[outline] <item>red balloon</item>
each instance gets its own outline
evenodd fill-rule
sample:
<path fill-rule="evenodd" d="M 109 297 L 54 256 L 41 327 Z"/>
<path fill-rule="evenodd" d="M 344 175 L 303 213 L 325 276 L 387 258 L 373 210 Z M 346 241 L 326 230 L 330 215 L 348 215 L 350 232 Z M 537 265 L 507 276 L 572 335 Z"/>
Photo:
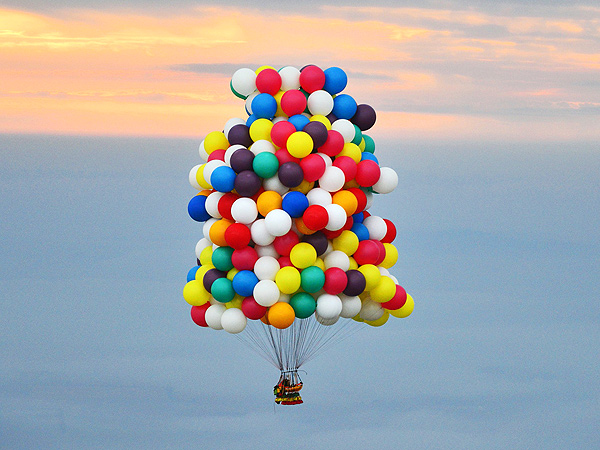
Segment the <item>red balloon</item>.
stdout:
<path fill-rule="evenodd" d="M 335 130 L 328 130 L 328 136 L 326 142 L 319 148 L 319 152 L 323 153 L 331 157 L 335 156 L 341 152 L 344 146 L 345 142 L 342 134 Z"/>
<path fill-rule="evenodd" d="M 396 285 L 396 291 L 392 299 L 387 302 L 382 303 L 381 306 L 386 309 L 391 310 L 396 310 L 402 307 L 405 303 L 407 299 L 407 294 L 403 287 Z"/>
<path fill-rule="evenodd" d="M 307 106 L 307 99 L 301 91 L 297 90 L 287 90 L 281 98 L 281 107 L 283 111 L 286 115 L 291 116 L 303 113 Z"/>
<path fill-rule="evenodd" d="M 293 265 L 289 257 L 290 256 L 282 256 L 278 258 L 278 262 L 280 266 L 280 268 L 291 266 L 293 267 Z"/>
<path fill-rule="evenodd" d="M 240 198 L 239 195 L 232 193 L 225 193 L 219 200 L 217 206 L 218 210 L 222 217 L 230 220 L 234 220 L 231 212 L 231 208 L 233 204 L 236 200 Z"/>
<path fill-rule="evenodd" d="M 329 220 L 329 216 L 326 209 L 322 206 L 318 205 L 312 205 L 307 208 L 303 214 L 302 219 L 305 226 L 311 230 L 315 230 L 315 231 L 323 229 L 327 224 Z"/>
<path fill-rule="evenodd" d="M 204 304 L 199 306 L 191 306 L 191 317 L 194 323 L 202 327 L 208 327 L 208 324 L 206 323 L 205 316 L 206 310 L 212 305 L 208 302 Z"/>
<path fill-rule="evenodd" d="M 380 265 L 383 261 L 384 260 L 386 255 L 386 251 L 384 245 L 378 240 L 373 240 L 379 249 L 379 256 L 376 260 L 374 264 L 376 265 Z"/>
<path fill-rule="evenodd" d="M 300 242 L 298 235 L 292 230 L 282 236 L 276 237 L 273 242 L 273 246 L 278 253 L 283 256 L 289 256 L 293 247 Z"/>
<path fill-rule="evenodd" d="M 355 178 L 357 173 L 357 165 L 355 161 L 351 158 L 347 156 L 340 156 L 335 158 L 333 162 L 333 166 L 340 168 L 344 173 L 345 177 L 345 182 L 349 182 Z"/>
<path fill-rule="evenodd" d="M 282 149 L 277 150 L 275 154 L 279 162 L 280 166 L 288 162 L 300 163 L 300 159 L 292 156 L 288 151 L 288 150 L 284 148 L 280 148 Z"/>
<path fill-rule="evenodd" d="M 323 70 L 317 66 L 313 65 L 305 66 L 301 71 L 299 80 L 301 86 L 304 90 L 310 94 L 315 91 L 323 89 L 325 83 L 326 77 Z"/>
<path fill-rule="evenodd" d="M 234 250 L 232 256 L 231 260 L 234 267 L 239 270 L 253 270 L 255 264 L 258 259 L 258 255 L 255 249 L 248 246 L 241 249 Z"/>
<path fill-rule="evenodd" d="M 362 212 L 366 208 L 367 202 L 367 197 L 365 193 L 359 188 L 351 188 L 347 190 L 354 194 L 357 199 L 358 205 L 355 214 Z"/>
<path fill-rule="evenodd" d="M 213 151 L 208 157 L 207 162 L 214 160 L 217 160 L 224 161 L 225 155 L 226 150 L 220 149 Z"/>
<path fill-rule="evenodd" d="M 253 297 L 246 297 L 242 300 L 241 309 L 242 311 L 247 318 L 253 320 L 257 320 L 264 316 L 268 308 L 258 304 Z"/>
<path fill-rule="evenodd" d="M 325 270 L 325 283 L 323 289 L 329 294 L 336 295 L 342 292 L 346 288 L 347 284 L 347 277 L 346 272 L 341 269 L 342 268 L 333 267 Z"/>
<path fill-rule="evenodd" d="M 316 154 L 311 154 L 301 159 L 300 164 L 304 174 L 304 179 L 309 182 L 313 182 L 317 180 L 322 176 L 325 171 L 326 167 L 326 163 L 322 157 Z"/>
<path fill-rule="evenodd" d="M 256 78 L 256 86 L 258 91 L 262 93 L 267 93 L 274 96 L 280 89 L 282 84 L 282 80 L 280 74 L 275 70 L 270 68 L 266 68 L 259 72 Z"/>
<path fill-rule="evenodd" d="M 397 233 L 395 225 L 390 220 L 386 219 L 384 219 L 385 222 L 387 226 L 387 231 L 385 236 L 381 240 L 382 243 L 392 243 L 395 238 Z"/>
<path fill-rule="evenodd" d="M 286 146 L 287 140 L 291 134 L 297 131 L 294 125 L 286 120 L 282 120 L 274 124 L 271 130 L 271 137 L 272 141 L 276 146 L 281 148 Z"/>
<path fill-rule="evenodd" d="M 251 238 L 251 232 L 249 228 L 245 225 L 240 223 L 233 223 L 225 230 L 224 237 L 227 245 L 235 249 L 241 249 L 246 247 L 249 245 Z"/>
<path fill-rule="evenodd" d="M 321 230 L 328 240 L 332 240 L 336 238 L 342 234 L 343 229 L 333 231 L 324 229 L 322 230 Z"/>
<path fill-rule="evenodd" d="M 376 264 L 376 262 L 380 257 L 380 249 L 374 240 L 364 240 L 359 242 L 358 248 L 353 256 L 355 260 L 359 266 L 366 264 Z"/>
<path fill-rule="evenodd" d="M 370 160 L 363 160 L 358 163 L 357 171 L 356 176 L 356 180 L 360 186 L 365 187 L 370 187 L 374 185 L 379 180 L 380 176 L 380 168 L 378 164 L 374 161 Z"/>

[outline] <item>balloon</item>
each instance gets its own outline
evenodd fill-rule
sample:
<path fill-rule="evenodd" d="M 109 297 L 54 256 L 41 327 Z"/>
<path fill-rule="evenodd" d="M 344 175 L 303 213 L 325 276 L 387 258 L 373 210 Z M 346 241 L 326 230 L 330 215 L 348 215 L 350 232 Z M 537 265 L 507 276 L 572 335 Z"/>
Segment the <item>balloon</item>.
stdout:
<path fill-rule="evenodd" d="M 326 294 L 322 294 L 317 298 L 317 302 L 316 311 L 318 315 L 324 319 L 333 319 L 338 318 L 342 310 L 342 302 L 337 295 Z"/>
<path fill-rule="evenodd" d="M 297 131 L 293 124 L 286 120 L 275 123 L 271 130 L 271 139 L 276 146 L 281 147 L 286 147 L 287 141 L 291 134 Z"/>
<path fill-rule="evenodd" d="M 363 160 L 358 163 L 357 169 L 356 180 L 360 186 L 364 187 L 368 187 L 372 186 L 377 183 L 380 177 L 380 169 L 377 163 L 373 161 L 367 160 Z"/>
<path fill-rule="evenodd" d="M 255 157 L 254 153 L 249 150 L 245 148 L 240 148 L 235 151 L 231 156 L 230 161 L 230 165 L 234 171 L 238 174 L 245 171 L 253 170 L 253 161 Z"/>
<path fill-rule="evenodd" d="M 358 296 L 354 296 L 350 297 L 341 293 L 340 298 L 342 302 L 342 310 L 340 313 L 340 317 L 347 318 L 352 318 L 359 314 L 361 310 L 362 306 L 362 302 Z"/>
<path fill-rule="evenodd" d="M 344 143 L 351 143 L 355 137 L 356 131 L 355 127 L 349 120 L 343 119 L 337 119 L 332 125 L 332 130 L 338 132 L 342 135 Z"/>
<path fill-rule="evenodd" d="M 233 75 L 231 81 L 232 88 L 238 93 L 243 96 L 247 96 L 251 94 L 256 88 L 256 76 L 255 72 L 248 68 L 241 68 L 236 71 Z"/>
<path fill-rule="evenodd" d="M 268 231 L 265 224 L 265 219 L 257 219 L 251 226 L 251 230 L 252 240 L 258 245 L 268 245 L 272 243 L 276 236 L 271 235 Z"/>
<path fill-rule="evenodd" d="M 291 191 L 286 193 L 282 200 L 281 207 L 284 211 L 294 218 L 301 217 L 306 209 L 309 207 L 309 202 L 306 196 L 300 192 L 295 191 Z"/>
<path fill-rule="evenodd" d="M 214 281 L 220 278 L 226 277 L 227 272 L 221 271 L 215 268 L 213 268 L 206 271 L 203 276 L 202 279 L 203 286 L 207 292 L 211 292 L 212 285 Z"/>
<path fill-rule="evenodd" d="M 282 236 L 276 237 L 272 244 L 278 255 L 285 256 L 289 256 L 294 246 L 300 242 L 300 240 L 296 232 L 292 230 Z"/>
<path fill-rule="evenodd" d="M 191 317 L 194 323 L 200 326 L 204 327 L 208 327 L 205 318 L 206 310 L 211 306 L 209 302 L 199 306 L 192 306 L 191 311 Z"/>
<path fill-rule="evenodd" d="M 389 312 L 384 310 L 384 312 L 382 316 L 378 319 L 373 321 L 367 320 L 364 321 L 369 325 L 374 327 L 378 327 L 383 325 L 388 321 L 390 314 Z"/>
<path fill-rule="evenodd" d="M 316 231 L 322 229 L 328 224 L 329 218 L 327 211 L 323 206 L 314 204 L 316 205 L 310 205 L 304 212 L 302 216 L 302 220 L 305 225 L 310 229 Z"/>
<path fill-rule="evenodd" d="M 279 262 L 274 257 L 270 256 L 261 256 L 256 262 L 254 266 L 254 272 L 259 280 L 270 280 L 274 281 L 277 273 L 280 268 Z"/>
<path fill-rule="evenodd" d="M 330 93 L 324 90 L 316 90 L 309 95 L 307 102 L 307 106 L 311 114 L 326 115 L 332 112 L 334 104 L 334 100 Z"/>
<path fill-rule="evenodd" d="M 301 282 L 301 276 L 299 270 L 292 266 L 287 266 L 280 269 L 277 274 L 275 280 L 277 286 L 280 291 L 285 294 L 291 294 L 295 292 L 299 289 Z"/>
<path fill-rule="evenodd" d="M 391 309 L 390 314 L 398 318 L 403 318 L 407 317 L 413 312 L 414 308 L 414 301 L 412 297 L 408 294 L 407 293 L 407 298 L 405 304 L 400 308 L 396 310 L 392 310 Z"/>
<path fill-rule="evenodd" d="M 273 96 L 280 90 L 282 83 L 282 78 L 278 72 L 271 68 L 266 69 L 262 70 L 257 74 L 255 83 L 257 88 L 259 92 L 269 94 Z"/>
<path fill-rule="evenodd" d="M 376 114 L 374 109 L 369 105 L 365 104 L 357 105 L 356 111 L 352 118 L 352 122 L 360 128 L 360 130 L 365 131 L 371 128 L 375 124 L 376 118 Z"/>
<path fill-rule="evenodd" d="M 396 310 L 402 307 L 406 303 L 407 299 L 407 294 L 403 287 L 396 285 L 396 290 L 394 295 L 391 300 L 386 302 L 382 303 L 382 307 L 388 310 Z"/>
<path fill-rule="evenodd" d="M 303 127 L 303 131 L 310 135 L 312 139 L 313 143 L 313 149 L 317 149 L 326 143 L 328 136 L 328 131 L 326 126 L 322 123 L 318 121 L 311 121 Z"/>
<path fill-rule="evenodd" d="M 205 315 L 205 320 L 208 326 L 213 329 L 218 330 L 223 329 L 221 322 L 221 318 L 223 314 L 226 310 L 225 306 L 221 304 L 213 304 L 206 310 Z"/>
<path fill-rule="evenodd" d="M 207 302 L 210 297 L 204 288 L 203 284 L 199 281 L 194 279 L 186 283 L 183 290 L 183 296 L 185 301 L 191 305 L 199 306 Z"/>
<path fill-rule="evenodd" d="M 283 302 L 278 302 L 269 308 L 267 315 L 269 323 L 274 327 L 280 329 L 284 329 L 290 326 L 293 322 L 295 318 L 295 312 L 292 306 L 287 303 Z"/>
<path fill-rule="evenodd" d="M 278 177 L 281 183 L 288 188 L 293 187 L 299 186 L 304 179 L 304 175 L 300 165 L 294 162 L 286 162 L 279 167 L 278 173 Z"/>
<path fill-rule="evenodd" d="M 255 195 L 260 190 L 261 186 L 261 180 L 257 174 L 250 170 L 246 170 L 239 173 L 235 179 L 234 183 L 234 187 L 236 191 L 240 196 L 245 197 L 251 197 Z"/>
<path fill-rule="evenodd" d="M 294 266 L 300 269 L 304 269 L 314 264 L 315 260 L 316 262 L 317 254 L 315 248 L 311 245 L 305 242 L 302 242 L 295 245 L 292 249 L 290 253 L 290 260 Z"/>
<path fill-rule="evenodd" d="M 289 232 L 292 224 L 292 220 L 289 214 L 281 209 L 274 209 L 268 213 L 265 217 L 265 224 L 266 228 L 270 235 L 277 237 L 278 236 L 282 236 Z"/>
<path fill-rule="evenodd" d="M 208 155 L 209 155 L 216 150 L 221 149 L 226 150 L 230 145 L 225 136 L 223 132 L 217 131 L 213 131 L 206 136 L 204 142 L 204 149 Z"/>
<path fill-rule="evenodd" d="M 300 114 L 306 109 L 307 103 L 307 99 L 303 93 L 297 90 L 287 90 L 283 95 L 281 99 L 281 107 L 283 111 L 286 115 L 290 117 L 295 115 Z"/>
<path fill-rule="evenodd" d="M 343 148 L 345 140 L 342 134 L 333 128 L 335 121 L 332 125 L 332 129 L 328 130 L 328 134 L 326 142 L 319 149 L 320 152 L 329 156 L 335 156 L 340 153 Z"/>
<path fill-rule="evenodd" d="M 235 293 L 232 283 L 232 281 L 224 277 L 216 279 L 212 284 L 211 289 L 211 294 L 214 299 L 222 303 L 226 303 L 234 299 Z"/>
<path fill-rule="evenodd" d="M 387 232 L 387 225 L 385 221 L 380 217 L 372 215 L 364 219 L 363 223 L 369 232 L 370 239 L 378 240 L 382 240 L 385 236 Z"/>
<path fill-rule="evenodd" d="M 325 281 L 325 275 L 323 270 L 317 266 L 313 265 L 306 268 L 301 272 L 301 288 L 306 292 L 311 293 L 315 293 L 323 289 Z"/>
<path fill-rule="evenodd" d="M 309 124 L 310 120 L 309 118 L 302 114 L 296 114 L 289 117 L 288 121 L 295 127 L 296 131 L 302 131 L 305 127 L 305 126 Z"/>
<path fill-rule="evenodd" d="M 252 144 L 252 140 L 250 137 L 249 129 L 247 125 L 243 122 L 235 125 L 229 129 L 226 135 L 228 141 L 230 145 L 234 145 L 238 144 L 244 147 L 248 147 Z"/>
<path fill-rule="evenodd" d="M 293 295 L 290 299 L 289 305 L 293 308 L 296 317 L 302 319 L 310 317 L 314 312 L 316 308 L 316 302 L 313 296 L 305 292 L 300 292 Z"/>
<path fill-rule="evenodd" d="M 258 118 L 254 120 L 250 126 L 250 130 L 249 131 L 251 139 L 255 142 L 259 140 L 269 140 L 271 135 L 271 130 L 274 124 L 267 118 Z"/>
<path fill-rule="evenodd" d="M 247 320 L 243 312 L 239 309 L 235 308 L 231 308 L 224 311 L 221 317 L 221 324 L 223 329 L 227 332 L 232 334 L 236 334 L 241 332 L 246 328 Z"/>
<path fill-rule="evenodd" d="M 258 259 L 258 255 L 255 249 L 249 246 L 243 248 L 234 250 L 231 257 L 231 260 L 234 267 L 239 270 L 252 270 L 255 264 Z"/>
<path fill-rule="evenodd" d="M 379 303 L 383 303 L 391 300 L 396 292 L 396 285 L 391 278 L 386 276 L 382 276 L 379 282 L 375 287 L 370 290 L 370 296 L 372 300 Z"/>
<path fill-rule="evenodd" d="M 375 320 L 379 319 L 383 315 L 385 311 L 379 303 L 373 301 L 369 298 L 362 301 L 362 306 L 360 312 L 360 317 L 364 320 Z"/>
<path fill-rule="evenodd" d="M 299 79 L 300 75 L 300 71 L 296 68 L 291 66 L 285 66 L 279 70 L 282 81 L 281 89 L 285 91 L 296 90 L 300 88 L 300 83 Z"/>
<path fill-rule="evenodd" d="M 299 77 L 300 85 L 304 90 L 310 94 L 314 92 L 323 88 L 325 83 L 326 78 L 324 73 L 322 69 L 315 65 L 309 65 L 302 69 Z"/>
<path fill-rule="evenodd" d="M 327 238 L 322 232 L 318 231 L 310 235 L 304 235 L 301 240 L 308 243 L 314 247 L 316 252 L 318 256 L 323 255 L 327 249 L 328 243 Z"/>
<path fill-rule="evenodd" d="M 357 111 L 357 105 L 355 100 L 350 95 L 344 94 L 338 94 L 334 99 L 334 104 L 332 112 L 338 119 L 351 119 Z"/>
<path fill-rule="evenodd" d="M 253 296 L 256 302 L 260 305 L 267 307 L 274 305 L 278 300 L 280 295 L 280 291 L 275 281 L 269 280 L 260 280 L 255 286 L 253 290 Z"/>
<path fill-rule="evenodd" d="M 325 256 L 324 261 L 326 269 L 333 267 L 341 268 L 344 272 L 349 270 L 349 257 L 344 253 L 338 250 L 334 250 Z"/>
<path fill-rule="evenodd" d="M 233 277 L 232 286 L 236 293 L 242 296 L 247 297 L 252 295 L 255 286 L 259 281 L 255 273 L 250 270 L 242 270 Z"/>
<path fill-rule="evenodd" d="M 387 228 L 387 230 L 385 235 L 381 240 L 382 243 L 392 243 L 396 236 L 397 231 L 395 226 L 390 220 L 386 219 L 383 220 L 385 221 Z M 387 252 L 387 248 L 386 246 L 386 250 Z"/>
<path fill-rule="evenodd" d="M 347 280 L 347 285 L 343 292 L 346 296 L 357 296 L 363 293 L 366 286 L 366 282 L 365 277 L 360 271 L 356 270 L 349 270 L 346 272 Z"/>
<path fill-rule="evenodd" d="M 319 180 L 319 186 L 323 189 L 329 192 L 335 192 L 341 189 L 345 182 L 345 177 L 344 173 L 340 168 L 333 166 L 328 166 L 322 176 Z"/>
<path fill-rule="evenodd" d="M 325 292 L 329 294 L 336 295 L 342 293 L 346 287 L 348 279 L 345 271 L 337 267 L 329 267 L 324 273 L 325 278 L 323 288 Z"/>
<path fill-rule="evenodd" d="M 234 170 L 227 166 L 222 166 L 216 168 L 212 173 L 210 177 L 210 182 L 213 187 L 217 190 L 221 192 L 229 192 L 234 189 L 234 185 L 236 174 Z"/>
<path fill-rule="evenodd" d="M 207 196 L 199 194 L 193 197 L 188 204 L 188 212 L 191 218 L 197 221 L 202 222 L 207 220 L 211 217 L 206 210 L 205 205 Z"/>
<path fill-rule="evenodd" d="M 288 152 L 293 156 L 297 158 L 303 158 L 309 155 L 313 149 L 313 140 L 311 136 L 307 133 L 303 131 L 296 131 L 290 135 L 288 139 L 286 144 Z"/>
<path fill-rule="evenodd" d="M 264 316 L 267 311 L 267 307 L 262 306 L 257 303 L 252 296 L 243 299 L 241 306 L 241 309 L 244 315 L 249 319 L 253 320 L 257 320 Z"/>
<path fill-rule="evenodd" d="M 341 68 L 337 67 L 330 67 L 324 70 L 325 78 L 325 83 L 323 89 L 332 95 L 337 94 L 344 90 L 347 84 L 348 79 L 346 74 Z"/>

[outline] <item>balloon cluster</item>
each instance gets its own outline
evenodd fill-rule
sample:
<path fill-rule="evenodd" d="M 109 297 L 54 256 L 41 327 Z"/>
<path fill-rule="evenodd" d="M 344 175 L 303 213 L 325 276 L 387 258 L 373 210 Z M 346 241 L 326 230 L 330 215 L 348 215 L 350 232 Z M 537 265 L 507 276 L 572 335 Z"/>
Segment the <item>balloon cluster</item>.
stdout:
<path fill-rule="evenodd" d="M 314 64 L 299 69 L 289 66 L 277 70 L 266 65 L 255 71 L 245 67 L 234 72 L 230 85 L 232 92 L 245 101 L 246 119 L 233 118 L 226 122 L 223 131 L 210 132 L 200 144 L 199 154 L 207 162 L 193 167 L 189 174 L 190 184 L 200 191 L 188 204 L 189 215 L 196 221 L 204 222 L 203 237 L 196 245 L 197 264 L 189 272 L 183 294 L 185 300 L 192 305 L 191 316 L 196 324 L 239 334 L 249 320 L 259 320 L 278 329 L 286 329 L 296 320 L 314 316 L 322 325 L 331 325 L 341 318 L 350 318 L 375 326 L 383 325 L 390 316 L 407 317 L 412 311 L 414 302 L 388 270 L 397 262 L 398 252 L 392 243 L 397 232 L 392 221 L 368 213 L 374 193 L 383 194 L 393 191 L 399 182 L 394 169 L 379 166 L 373 139 L 365 133 L 376 122 L 376 113 L 370 105 L 357 103 L 352 96 L 342 93 L 347 84 L 347 74 L 337 66 L 323 70 Z"/>

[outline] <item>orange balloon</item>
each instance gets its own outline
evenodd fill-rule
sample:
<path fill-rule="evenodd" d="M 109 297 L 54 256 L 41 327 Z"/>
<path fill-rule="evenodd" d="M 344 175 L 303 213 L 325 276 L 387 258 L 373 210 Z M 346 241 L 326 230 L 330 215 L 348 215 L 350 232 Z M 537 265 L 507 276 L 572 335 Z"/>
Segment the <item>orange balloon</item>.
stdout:
<path fill-rule="evenodd" d="M 275 209 L 281 209 L 282 202 L 282 198 L 280 194 L 274 191 L 265 191 L 259 195 L 257 199 L 257 207 L 258 211 L 261 215 L 265 217 L 271 211 Z"/>
<path fill-rule="evenodd" d="M 313 234 L 317 231 L 316 230 L 312 230 L 307 227 L 301 217 L 295 219 L 295 224 L 299 232 L 303 234 L 304 235 L 308 235 Z"/>
<path fill-rule="evenodd" d="M 358 201 L 355 195 L 349 191 L 345 190 L 341 190 L 332 195 L 332 203 L 340 205 L 345 211 L 348 217 L 355 213 L 358 206 Z"/>
<path fill-rule="evenodd" d="M 209 232 L 209 236 L 211 241 L 215 244 L 219 246 L 228 246 L 224 236 L 227 229 L 233 222 L 227 219 L 220 219 L 211 226 Z"/>
<path fill-rule="evenodd" d="M 269 308 L 267 315 L 267 319 L 271 325 L 279 329 L 284 329 L 288 327 L 292 324 L 295 319 L 295 314 L 294 310 L 290 304 L 283 302 L 277 302 Z"/>

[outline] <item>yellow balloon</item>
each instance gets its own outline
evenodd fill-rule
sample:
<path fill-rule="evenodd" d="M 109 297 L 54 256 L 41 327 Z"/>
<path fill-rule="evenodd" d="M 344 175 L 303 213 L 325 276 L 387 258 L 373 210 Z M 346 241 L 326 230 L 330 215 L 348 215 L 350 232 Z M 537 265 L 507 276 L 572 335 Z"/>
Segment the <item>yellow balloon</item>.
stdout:
<path fill-rule="evenodd" d="M 207 135 L 204 141 L 204 147 L 208 155 L 215 151 L 220 149 L 225 150 L 229 147 L 229 143 L 227 139 L 222 131 L 213 131 Z"/>
<path fill-rule="evenodd" d="M 268 65 L 264 65 L 260 67 L 254 72 L 258 75 L 262 70 L 268 69 L 272 69 L 275 70 L 274 67 Z"/>
<path fill-rule="evenodd" d="M 233 300 L 230 301 L 224 304 L 228 310 L 230 308 L 234 308 L 241 309 L 241 305 L 244 298 L 238 295 L 240 294 L 236 294 Z"/>
<path fill-rule="evenodd" d="M 355 179 L 353 179 L 347 182 L 343 185 L 343 189 L 357 188 L 361 187 Z"/>
<path fill-rule="evenodd" d="M 199 306 L 204 304 L 210 300 L 210 295 L 204 287 L 202 282 L 197 280 L 192 280 L 187 282 L 183 289 L 183 296 L 186 302 L 194 306 Z"/>
<path fill-rule="evenodd" d="M 383 261 L 382 261 L 380 265 L 385 268 L 388 269 L 395 265 L 398 259 L 398 251 L 394 245 L 390 243 L 385 243 L 383 244 L 385 251 L 385 257 Z"/>
<path fill-rule="evenodd" d="M 304 193 L 305 195 L 313 188 L 315 184 L 314 182 L 310 182 L 306 180 L 303 180 L 299 186 L 289 189 L 293 191 L 298 191 Z"/>
<path fill-rule="evenodd" d="M 311 244 L 304 242 L 300 242 L 293 247 L 290 253 L 290 260 L 294 266 L 300 269 L 304 269 L 314 264 L 317 257 L 317 253 L 315 249 Z"/>
<path fill-rule="evenodd" d="M 251 139 L 255 142 L 262 139 L 266 140 L 271 141 L 271 131 L 273 124 L 269 119 L 263 118 L 259 118 L 253 122 L 250 126 L 249 132 Z"/>
<path fill-rule="evenodd" d="M 407 299 L 404 305 L 400 308 L 396 310 L 393 310 L 389 311 L 392 316 L 399 318 L 403 318 L 407 317 L 413 312 L 414 306 L 414 301 L 411 295 L 407 294 Z"/>
<path fill-rule="evenodd" d="M 354 254 L 358 248 L 359 244 L 359 240 L 356 234 L 349 230 L 344 230 L 340 235 L 332 240 L 333 249 L 341 251 L 347 255 L 350 256 Z"/>
<path fill-rule="evenodd" d="M 386 276 L 382 276 L 379 283 L 372 289 L 370 291 L 370 297 L 373 301 L 377 302 L 382 303 L 386 302 L 392 299 L 396 292 L 396 285 L 391 278 Z"/>
<path fill-rule="evenodd" d="M 292 294 L 296 292 L 300 287 L 301 279 L 300 272 L 295 267 L 287 266 L 280 269 L 277 273 L 275 279 L 276 284 L 280 291 L 285 294 Z"/>
<path fill-rule="evenodd" d="M 365 320 L 360 317 L 360 314 L 355 315 L 357 316 L 352 317 L 352 321 L 353 320 L 357 322 L 365 322 Z"/>
<path fill-rule="evenodd" d="M 274 97 L 277 103 L 277 109 L 275 115 L 277 117 L 287 117 L 287 116 L 283 111 L 281 107 L 281 99 L 285 91 L 280 90 Z"/>
<path fill-rule="evenodd" d="M 390 316 L 390 313 L 386 310 L 385 309 L 384 313 L 379 319 L 372 321 L 365 320 L 365 323 L 374 327 L 378 327 L 381 326 L 387 322 Z"/>
<path fill-rule="evenodd" d="M 207 271 L 215 267 L 211 265 L 203 265 L 199 267 L 200 268 L 196 271 L 195 278 L 195 279 L 201 282 L 203 281 L 203 278 Z"/>
<path fill-rule="evenodd" d="M 314 264 L 312 264 L 320 268 L 324 271 L 326 270 L 324 262 L 322 258 L 318 257 L 317 257 Z"/>
<path fill-rule="evenodd" d="M 355 259 L 353 257 L 349 257 L 349 270 L 354 270 L 358 269 L 359 266 Z"/>
<path fill-rule="evenodd" d="M 337 155 L 338 157 L 343 156 L 347 156 L 353 159 L 358 164 L 361 160 L 361 151 L 359 147 L 355 144 L 351 142 L 346 142 L 341 152 Z"/>
<path fill-rule="evenodd" d="M 326 116 L 322 115 L 313 115 L 312 117 L 311 115 L 310 121 L 317 121 L 322 123 L 326 126 L 327 130 L 331 130 L 331 123 L 329 119 Z"/>
<path fill-rule="evenodd" d="M 361 151 L 362 152 L 364 151 L 366 146 L 365 140 L 366 139 L 362 138 L 360 143 L 358 144 L 359 148 Z"/>
<path fill-rule="evenodd" d="M 364 275 L 366 281 L 366 285 L 365 290 L 370 291 L 378 285 L 381 279 L 381 274 L 379 270 L 376 265 L 370 264 L 364 264 L 357 269 Z"/>
<path fill-rule="evenodd" d="M 235 268 L 231 268 L 227 273 L 226 277 L 231 281 L 233 281 L 234 276 L 239 272 L 239 270 Z"/>
<path fill-rule="evenodd" d="M 204 248 L 201 253 L 199 258 L 202 266 L 207 265 L 212 265 L 212 255 L 213 249 L 212 251 L 212 246 L 207 246 L 209 247 Z"/>
<path fill-rule="evenodd" d="M 204 188 L 209 189 L 212 187 L 206 180 L 203 175 L 206 164 L 202 164 L 196 173 L 196 180 L 200 186 Z"/>
<path fill-rule="evenodd" d="M 310 154 L 314 147 L 314 142 L 311 136 L 307 133 L 303 131 L 296 131 L 290 135 L 285 146 L 290 154 L 291 155 L 297 158 L 303 158 Z"/>

